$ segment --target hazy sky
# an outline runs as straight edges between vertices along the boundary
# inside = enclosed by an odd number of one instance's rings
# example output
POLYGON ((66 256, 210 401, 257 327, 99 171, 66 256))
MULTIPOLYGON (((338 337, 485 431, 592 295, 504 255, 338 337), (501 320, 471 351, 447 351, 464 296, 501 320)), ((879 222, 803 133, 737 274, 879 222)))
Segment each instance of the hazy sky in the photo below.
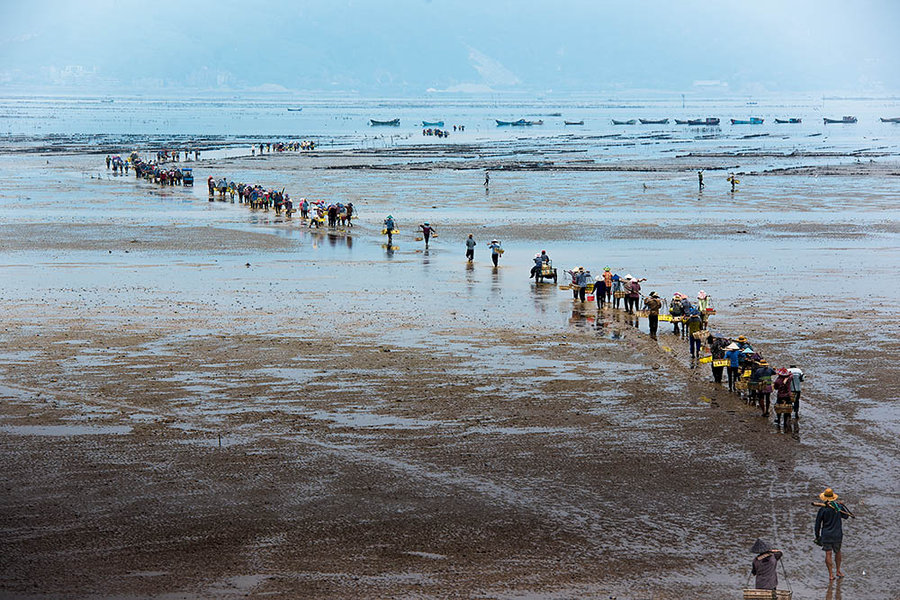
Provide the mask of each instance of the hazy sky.
POLYGON ((900 0, 778 0, 565 1, 511 0, 247 0, 235 3, 229 0, 0 0, 0 91, 91 91, 126 94, 156 89, 333 91, 377 95, 423 95, 427 90, 488 92, 609 91, 651 90, 756 95, 772 92, 885 94, 900 92, 900 0))

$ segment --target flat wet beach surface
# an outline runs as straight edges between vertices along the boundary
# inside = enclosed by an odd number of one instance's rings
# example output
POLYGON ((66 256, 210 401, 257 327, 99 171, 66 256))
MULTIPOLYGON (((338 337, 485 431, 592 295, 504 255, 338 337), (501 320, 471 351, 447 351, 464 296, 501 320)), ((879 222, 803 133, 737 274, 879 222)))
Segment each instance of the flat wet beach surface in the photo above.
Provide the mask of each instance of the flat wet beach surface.
POLYGON ((843 599, 895 598, 898 583, 892 558, 900 421, 897 356, 898 191, 896 140, 833 144, 841 156, 773 156, 735 155, 733 138, 653 148, 639 157, 582 139, 473 139, 462 144, 370 147, 356 139, 317 152, 256 156, 225 150, 194 162, 196 188, 164 187, 107 172, 102 154, 17 152, 0 155, 0 265, 3 313, 0 360, 0 451, 4 465, 0 540, 0 587, 7 598, 97 597, 534 598, 739 598, 753 558, 748 548, 761 536, 783 550, 794 597, 825 598, 828 582, 820 548, 812 544, 815 496, 830 485, 858 516, 845 523, 843 599), (772 364, 798 364, 806 374, 800 420, 784 431, 711 380, 708 365, 691 366, 687 343, 661 322, 658 340, 648 336, 646 320, 572 301, 570 292, 528 280, 532 255, 545 248, 561 271, 579 265, 647 278, 644 292, 710 292, 717 312, 709 321, 714 334, 745 335, 772 364), (359 215, 352 228, 312 231, 301 220, 206 197, 207 176, 283 188, 292 196, 354 203, 359 215), (381 222, 388 213, 397 219, 396 251, 382 247, 381 222), (428 219, 439 233, 427 251, 415 239, 415 226, 428 219), (493 270, 486 246, 495 237, 507 252, 493 270), (474 265, 465 261, 463 239, 471 232, 478 242, 474 265), (744 171, 734 195, 725 180, 728 170, 744 171), (696 168, 707 169, 705 190, 698 194, 696 168))

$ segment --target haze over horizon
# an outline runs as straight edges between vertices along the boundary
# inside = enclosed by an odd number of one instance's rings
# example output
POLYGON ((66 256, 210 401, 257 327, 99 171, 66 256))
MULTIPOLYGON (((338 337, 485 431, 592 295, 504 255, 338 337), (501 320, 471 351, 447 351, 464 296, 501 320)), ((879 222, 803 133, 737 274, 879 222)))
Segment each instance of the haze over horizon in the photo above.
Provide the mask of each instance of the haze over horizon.
POLYGON ((900 3, 876 0, 848 4, 833 0, 786 3, 688 0, 676 3, 657 1, 622 3, 594 2, 398 0, 389 4, 369 1, 301 2, 270 0, 250 5, 232 2, 161 0, 150 5, 132 0, 79 2, 46 0, 24 3, 2 0, 0 10, 0 90, 10 93, 85 93, 118 94, 160 92, 350 93, 373 96, 420 96, 431 93, 477 94, 582 92, 631 93, 680 92, 701 94, 759 96, 790 93, 884 95, 900 93, 900 71, 894 64, 900 53, 900 39, 893 33, 900 20, 900 3))

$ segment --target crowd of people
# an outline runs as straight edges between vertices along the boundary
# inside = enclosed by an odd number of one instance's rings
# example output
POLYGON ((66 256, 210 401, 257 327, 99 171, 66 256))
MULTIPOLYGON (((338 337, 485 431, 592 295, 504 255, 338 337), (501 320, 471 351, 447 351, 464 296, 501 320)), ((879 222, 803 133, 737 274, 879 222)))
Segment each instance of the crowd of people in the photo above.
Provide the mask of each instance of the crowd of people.
POLYGON ((449 137, 449 133, 447 130, 443 130, 439 128, 426 128, 422 130, 422 136, 433 136, 441 138, 445 137, 449 137))
POLYGON ((305 151, 314 150, 317 144, 312 140, 302 140, 304 141, 276 142, 262 143, 251 145, 251 155, 255 156, 258 152, 261 156, 265 153, 295 151, 305 151))
POLYGON ((127 173, 129 163, 134 170, 135 176, 161 185, 180 185, 184 184, 193 185, 193 177, 192 170, 188 168, 166 168, 156 161, 143 161, 136 152, 132 152, 128 160, 123 162, 127 173))
MULTIPOLYGON (((777 368, 769 363, 744 335, 732 337, 710 333, 709 316, 715 314, 710 295, 703 290, 699 290, 694 301, 681 292, 674 293, 668 302, 653 291, 644 296, 641 285, 646 279, 627 274, 623 277, 606 267, 596 279, 583 265, 565 271, 571 282, 563 288, 572 289, 574 302, 596 301, 598 309, 604 309, 608 303, 612 309, 618 309, 624 301, 623 311, 629 315, 644 316, 648 319, 650 336, 657 337, 659 320, 670 321, 673 326, 672 334, 688 340, 692 364, 710 363, 714 382, 721 385, 726 374, 728 390, 739 395, 750 404, 758 406, 762 416, 768 417, 774 408, 775 422, 779 427, 788 427, 791 419, 799 420, 800 398, 804 372, 795 365, 777 368), (775 394, 774 407, 771 401, 775 394)), ((531 275, 551 260, 545 251, 535 255, 531 275)))

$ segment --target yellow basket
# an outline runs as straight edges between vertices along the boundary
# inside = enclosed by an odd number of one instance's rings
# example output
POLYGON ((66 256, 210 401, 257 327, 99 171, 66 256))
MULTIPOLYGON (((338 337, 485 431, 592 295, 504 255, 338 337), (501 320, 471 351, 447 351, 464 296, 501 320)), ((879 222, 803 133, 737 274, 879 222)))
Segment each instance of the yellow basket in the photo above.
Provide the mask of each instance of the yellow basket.
POLYGON ((706 357, 701 357, 698 362, 701 363, 708 363, 712 362, 712 357, 710 356, 704 356, 706 357))
POLYGON ((731 360, 727 359, 716 359, 712 361, 712 366, 715 367, 725 367, 729 366, 731 360))
POLYGON ((657 317, 659 321, 667 321, 671 322, 672 320, 672 316, 667 314, 661 314, 657 317))
POLYGON ((558 285, 559 289, 565 291, 570 291, 572 288, 572 286, 568 285, 558 285))

